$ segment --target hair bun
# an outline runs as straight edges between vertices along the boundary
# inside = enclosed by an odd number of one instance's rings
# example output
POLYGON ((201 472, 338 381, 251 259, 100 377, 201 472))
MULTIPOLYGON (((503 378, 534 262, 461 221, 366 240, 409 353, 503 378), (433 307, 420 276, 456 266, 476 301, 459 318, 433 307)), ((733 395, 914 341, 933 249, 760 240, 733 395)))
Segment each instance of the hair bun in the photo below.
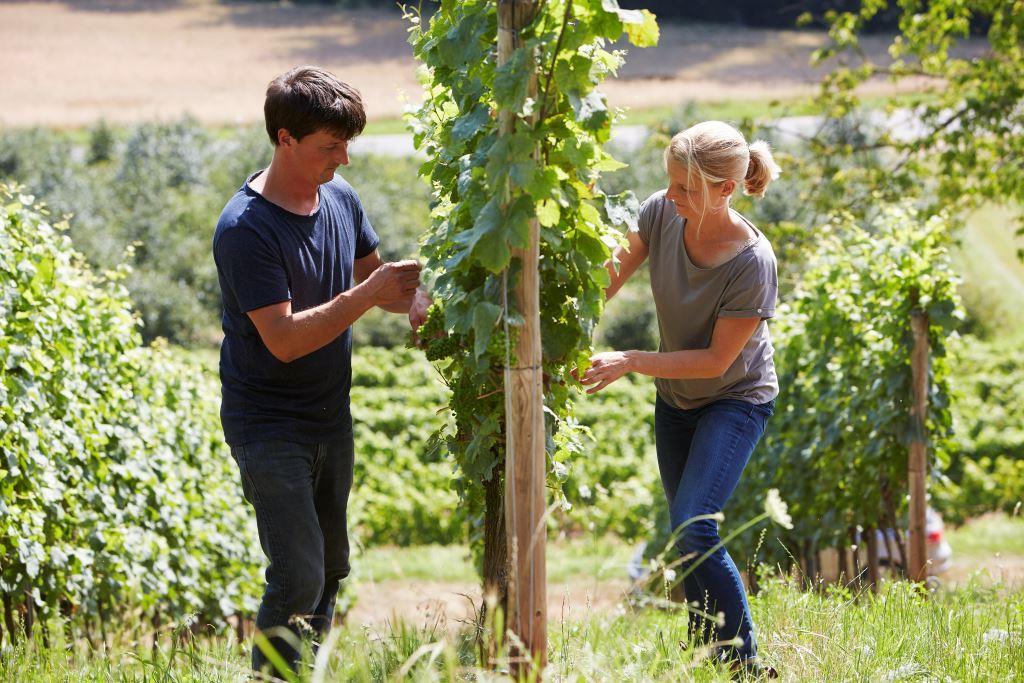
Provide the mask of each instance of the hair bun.
POLYGON ((760 198, 764 196, 766 188, 771 181, 779 177, 781 170, 773 157, 768 143, 763 140, 758 140, 749 145, 749 161, 744 180, 744 192, 748 195, 760 198))

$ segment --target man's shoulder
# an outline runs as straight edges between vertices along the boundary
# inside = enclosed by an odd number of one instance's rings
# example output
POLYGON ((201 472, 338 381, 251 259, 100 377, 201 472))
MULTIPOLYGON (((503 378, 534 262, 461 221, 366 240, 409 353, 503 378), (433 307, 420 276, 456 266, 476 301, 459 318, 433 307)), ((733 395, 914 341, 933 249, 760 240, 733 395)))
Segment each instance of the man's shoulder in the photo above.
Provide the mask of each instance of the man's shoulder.
POLYGON ((346 205, 360 205, 360 200, 355 190, 350 183, 341 176, 336 174, 331 180, 321 186, 325 190, 324 194, 329 200, 346 205))
POLYGON ((259 208, 257 198, 243 188, 236 191, 227 202, 221 212, 214 232, 213 243, 215 248, 225 235, 239 236, 244 233, 249 233, 258 227, 259 222, 258 218, 259 208))

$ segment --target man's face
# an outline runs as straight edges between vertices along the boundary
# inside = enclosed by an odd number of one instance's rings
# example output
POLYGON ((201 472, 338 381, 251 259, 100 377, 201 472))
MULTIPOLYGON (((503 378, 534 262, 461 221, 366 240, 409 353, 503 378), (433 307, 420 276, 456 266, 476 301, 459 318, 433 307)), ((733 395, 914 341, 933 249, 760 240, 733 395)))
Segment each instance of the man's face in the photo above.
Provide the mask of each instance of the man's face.
POLYGON ((347 147, 349 141, 326 130, 319 130, 305 136, 299 141, 291 140, 291 154, 297 170, 312 183, 321 184, 331 181, 338 167, 349 163, 347 147))

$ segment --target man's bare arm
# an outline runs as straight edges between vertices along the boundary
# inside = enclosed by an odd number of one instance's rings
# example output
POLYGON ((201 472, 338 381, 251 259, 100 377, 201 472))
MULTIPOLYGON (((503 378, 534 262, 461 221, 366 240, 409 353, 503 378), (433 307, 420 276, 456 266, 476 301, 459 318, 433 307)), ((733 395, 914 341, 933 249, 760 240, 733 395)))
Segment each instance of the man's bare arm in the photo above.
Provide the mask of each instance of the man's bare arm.
POLYGON ((399 312, 408 311, 419 282, 420 265, 414 261, 380 264, 359 284, 322 305, 293 314, 290 301, 281 302, 247 312, 268 349, 279 361, 287 363, 316 351, 331 342, 374 306, 402 308, 399 312))

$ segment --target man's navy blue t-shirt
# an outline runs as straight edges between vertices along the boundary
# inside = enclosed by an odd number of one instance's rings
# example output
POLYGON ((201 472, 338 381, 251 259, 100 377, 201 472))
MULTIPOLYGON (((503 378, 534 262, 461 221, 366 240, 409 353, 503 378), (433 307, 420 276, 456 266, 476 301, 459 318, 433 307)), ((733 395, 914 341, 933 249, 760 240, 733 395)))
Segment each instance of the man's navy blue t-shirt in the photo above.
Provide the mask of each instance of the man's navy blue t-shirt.
POLYGON ((221 347, 222 423, 227 443, 234 445, 269 439, 314 443, 351 429, 349 398, 351 379, 351 328, 320 349, 286 364, 272 356, 247 313, 265 306, 291 300, 293 314, 326 303, 353 286, 353 261, 372 254, 379 242, 352 187, 339 176, 319 188, 319 205, 313 216, 296 215, 266 200, 249 186, 256 173, 230 199, 221 213, 212 243, 223 300, 222 326, 225 336, 221 347))

